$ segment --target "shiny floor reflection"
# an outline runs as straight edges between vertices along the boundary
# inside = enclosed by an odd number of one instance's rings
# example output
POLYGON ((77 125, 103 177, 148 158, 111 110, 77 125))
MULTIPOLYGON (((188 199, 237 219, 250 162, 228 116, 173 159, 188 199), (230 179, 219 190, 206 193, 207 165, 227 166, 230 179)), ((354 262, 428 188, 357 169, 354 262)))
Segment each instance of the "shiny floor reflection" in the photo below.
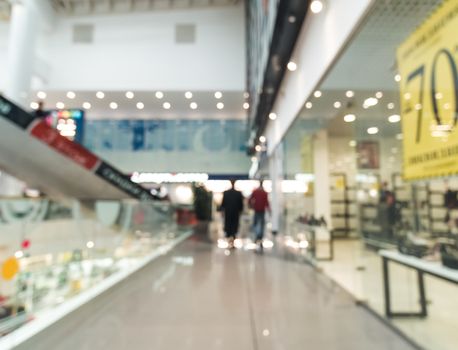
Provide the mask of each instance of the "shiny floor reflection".
POLYGON ((384 349, 412 349, 407 343, 366 311, 354 304, 353 300, 338 287, 306 265, 272 258, 270 254, 260 255, 248 250, 228 250, 191 238, 169 254, 158 259, 119 285, 21 346, 19 349, 162 349, 237 349, 241 350, 280 349, 347 349, 351 350, 384 349))

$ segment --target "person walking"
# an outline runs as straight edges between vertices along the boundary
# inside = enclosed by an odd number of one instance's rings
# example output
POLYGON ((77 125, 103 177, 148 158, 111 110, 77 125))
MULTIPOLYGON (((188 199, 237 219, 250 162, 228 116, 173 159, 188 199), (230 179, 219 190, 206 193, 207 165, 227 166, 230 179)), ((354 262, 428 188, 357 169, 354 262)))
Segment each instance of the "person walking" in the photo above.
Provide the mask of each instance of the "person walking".
POLYGON ((266 210, 270 211, 270 207, 267 192, 263 188, 263 181, 261 180, 258 188, 254 190, 252 194, 249 199, 249 203, 250 207, 254 210, 254 220, 253 225, 256 237, 256 241, 259 245, 259 246, 262 251, 262 243, 264 235, 265 225, 265 214, 266 210))
POLYGON ((229 243, 232 248, 233 246, 233 242, 235 239, 238 232, 239 226, 240 216, 243 210, 243 196, 241 192, 235 189, 235 180, 231 180, 231 188, 223 193, 223 199, 220 208, 224 215, 224 229, 226 238, 229 239, 229 243))

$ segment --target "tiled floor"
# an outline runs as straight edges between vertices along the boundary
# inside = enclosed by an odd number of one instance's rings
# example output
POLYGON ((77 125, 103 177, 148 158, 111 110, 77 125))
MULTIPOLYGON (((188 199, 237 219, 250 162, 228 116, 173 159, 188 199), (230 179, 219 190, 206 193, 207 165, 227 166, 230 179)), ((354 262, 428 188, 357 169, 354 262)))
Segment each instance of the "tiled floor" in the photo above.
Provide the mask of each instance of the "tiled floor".
POLYGON ((24 344, 19 349, 47 350, 98 349, 161 349, 197 349, 280 350, 311 349, 368 350, 413 349, 408 344, 365 310, 357 306, 345 292, 308 266, 246 251, 227 251, 194 239, 189 239, 169 254, 158 259, 111 290, 24 344))

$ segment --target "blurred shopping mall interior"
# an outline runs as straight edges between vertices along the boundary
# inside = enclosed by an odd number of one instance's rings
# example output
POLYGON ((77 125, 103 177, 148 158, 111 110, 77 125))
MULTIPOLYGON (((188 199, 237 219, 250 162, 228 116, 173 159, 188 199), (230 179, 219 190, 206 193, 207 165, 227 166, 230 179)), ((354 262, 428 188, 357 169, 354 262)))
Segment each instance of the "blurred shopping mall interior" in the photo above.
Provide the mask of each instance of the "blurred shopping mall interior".
POLYGON ((126 349, 355 350, 458 349, 458 132, 458 0, 0 0, 0 348, 33 350, 126 349))

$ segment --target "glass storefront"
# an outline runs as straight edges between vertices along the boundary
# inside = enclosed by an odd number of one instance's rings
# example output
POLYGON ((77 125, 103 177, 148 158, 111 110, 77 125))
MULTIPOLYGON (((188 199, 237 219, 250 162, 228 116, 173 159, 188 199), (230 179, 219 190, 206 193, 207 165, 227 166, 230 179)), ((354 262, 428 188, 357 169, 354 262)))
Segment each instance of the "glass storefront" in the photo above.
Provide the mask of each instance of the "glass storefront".
POLYGON ((310 226, 332 232, 334 253, 331 261, 313 259, 322 271, 351 293, 361 303, 377 313, 421 347, 431 349, 454 349, 458 343, 457 329, 458 323, 454 310, 458 310, 458 234, 456 147, 457 135, 454 129, 458 112, 457 95, 458 81, 456 39, 450 33, 458 31, 458 3, 454 1, 377 1, 368 17, 322 83, 304 105, 295 122, 283 141, 285 178, 306 180, 310 193, 284 196, 284 203, 286 232, 310 232, 310 226), (322 179, 325 168, 330 192, 316 185, 318 175, 322 179), (320 201, 326 200, 329 212, 323 213, 320 201), (328 218, 325 224, 321 218, 323 214, 328 218))

